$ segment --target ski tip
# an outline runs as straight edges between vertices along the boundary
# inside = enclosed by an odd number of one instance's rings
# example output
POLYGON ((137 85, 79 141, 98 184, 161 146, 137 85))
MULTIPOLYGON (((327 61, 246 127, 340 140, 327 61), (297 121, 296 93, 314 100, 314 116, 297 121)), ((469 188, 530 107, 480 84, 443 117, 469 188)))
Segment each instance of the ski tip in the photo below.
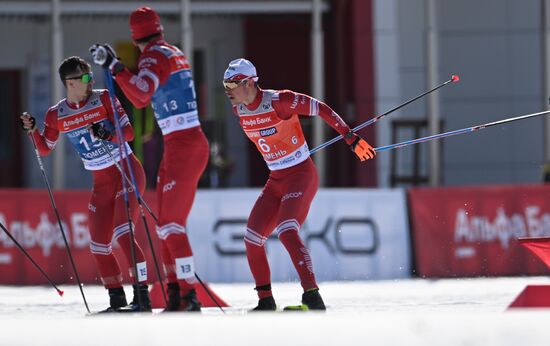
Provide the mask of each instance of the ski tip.
POLYGON ((283 309, 283 311, 309 311, 309 310, 308 306, 304 304, 299 304, 301 305, 297 305, 285 306, 283 309))
POLYGON ((452 75, 451 78, 453 82, 458 82, 460 79, 461 78, 457 75, 452 75))
POLYGON ((58 289, 57 291, 60 297, 63 297, 64 293, 64 291, 58 289))

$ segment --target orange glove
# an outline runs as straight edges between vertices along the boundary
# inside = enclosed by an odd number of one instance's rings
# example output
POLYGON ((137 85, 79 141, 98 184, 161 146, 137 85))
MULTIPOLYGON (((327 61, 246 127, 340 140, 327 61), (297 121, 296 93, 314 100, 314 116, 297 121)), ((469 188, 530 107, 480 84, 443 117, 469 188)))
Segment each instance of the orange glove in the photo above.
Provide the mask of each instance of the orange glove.
POLYGON ((358 135, 350 131, 345 137, 347 139, 353 136, 354 138, 350 145, 350 148, 361 161, 363 161, 374 158, 376 153, 373 147, 358 135))

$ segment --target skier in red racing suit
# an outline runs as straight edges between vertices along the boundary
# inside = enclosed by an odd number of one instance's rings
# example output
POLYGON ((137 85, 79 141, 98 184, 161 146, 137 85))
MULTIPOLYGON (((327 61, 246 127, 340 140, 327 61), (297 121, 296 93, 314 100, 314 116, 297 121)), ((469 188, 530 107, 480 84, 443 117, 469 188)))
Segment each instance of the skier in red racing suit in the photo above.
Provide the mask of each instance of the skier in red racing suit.
POLYGON ((108 45, 93 45, 90 50, 97 64, 110 69, 117 83, 131 102, 139 109, 151 104, 164 139, 164 151, 158 174, 157 186, 158 206, 158 218, 157 233, 161 241, 163 264, 168 281, 167 290, 169 301, 166 311, 201 311, 193 286, 196 281, 193 254, 186 231, 187 219, 193 203, 199 179, 207 164, 209 155, 209 146, 199 121, 194 83, 190 66, 186 57, 178 48, 164 41, 163 30, 158 14, 149 7, 140 7, 130 14, 130 27, 133 41, 139 48, 141 52, 138 62, 138 71, 135 75, 117 59, 115 51, 108 45), (97 51, 102 48, 108 52, 107 57, 102 57, 97 51))
MULTIPOLYGON (((27 113, 21 115, 22 126, 34 138, 40 155, 45 156, 54 150, 60 133, 64 133, 81 158, 85 168, 91 172, 93 177, 92 193, 88 206, 89 213, 90 249, 97 264, 102 282, 110 295, 110 307, 104 312, 119 312, 152 311, 147 286, 147 273, 145 257, 138 243, 134 241, 138 284, 134 286, 134 299, 128 306, 122 284, 122 274, 117 260, 113 253, 112 244, 115 240, 123 250, 131 277, 135 277, 131 248, 130 227, 122 190, 122 178, 115 162, 129 175, 126 165, 122 164, 126 157, 121 153, 115 136, 113 107, 108 90, 92 90, 93 78, 89 63, 78 57, 71 57, 64 60, 59 67, 59 75, 66 88, 67 96, 49 109, 46 115, 43 133, 36 131, 36 119, 27 113)), ((125 112, 119 102, 115 98, 124 140, 124 145, 134 168, 136 181, 139 191, 143 192, 145 188, 145 177, 144 170, 126 142, 132 140, 134 135, 133 129, 125 112)), ((137 202, 131 187, 129 192, 132 223, 134 226, 138 216, 137 202)))
POLYGON ((271 289, 270 271, 264 244, 272 232, 276 231, 279 239, 289 253, 303 287, 302 304, 301 308, 313 310, 326 310, 325 305, 320 295, 313 270, 312 260, 309 251, 303 243, 298 233, 306 217, 318 187, 318 176, 302 131, 298 116, 319 116, 340 134, 344 136, 346 142, 361 161, 373 158, 376 154, 372 147, 351 130, 345 122, 327 105, 309 96, 288 90, 263 90, 257 84, 258 77, 254 65, 246 59, 232 60, 225 72, 223 83, 228 97, 246 135, 256 146, 271 172, 269 178, 251 212, 244 237, 249 265, 254 278, 259 299, 258 306, 252 310, 275 310, 276 306, 271 289))

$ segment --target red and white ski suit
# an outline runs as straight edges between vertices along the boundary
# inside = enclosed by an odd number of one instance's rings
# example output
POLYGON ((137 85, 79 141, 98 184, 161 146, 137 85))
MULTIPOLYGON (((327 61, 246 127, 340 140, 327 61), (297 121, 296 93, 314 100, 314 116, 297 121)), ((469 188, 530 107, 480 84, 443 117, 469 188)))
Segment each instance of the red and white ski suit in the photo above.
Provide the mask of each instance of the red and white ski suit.
MULTIPOLYGON (((247 257, 257 287, 266 287, 271 284, 270 271, 264 245, 271 232, 276 231, 280 240, 288 251, 300 278, 302 287, 306 290, 317 287, 311 257, 308 250, 297 233, 307 216, 310 206, 318 187, 318 178, 315 166, 309 155, 309 150, 299 121, 298 116, 319 116, 340 134, 345 135, 350 129, 340 117, 327 105, 309 96, 288 90, 263 90, 258 88, 258 93, 254 101, 248 105, 240 104, 233 107, 234 112, 239 118, 241 126, 248 137, 256 146, 271 171, 269 178, 254 206, 250 214, 244 239, 247 251, 247 257)), ((259 297, 263 298, 271 295, 271 290, 261 288, 258 292, 259 297)))
POLYGON ((161 38, 148 43, 139 58, 137 76, 127 69, 116 74, 115 79, 127 97, 136 107, 141 108, 151 103, 158 124, 164 136, 164 151, 158 174, 157 188, 159 219, 157 230, 158 235, 161 240, 163 263, 169 284, 179 282, 181 296, 187 294, 195 280, 193 255, 186 231, 187 219, 193 203, 199 179, 207 164, 209 153, 208 142, 200 126, 193 80, 190 67, 184 54, 177 48, 168 44, 161 38))
MULTIPOLYGON (((46 156, 53 150, 61 133, 65 133, 69 141, 80 156, 86 169, 91 171, 93 176, 93 186, 88 208, 89 212, 90 250, 97 263, 102 282, 106 288, 122 287, 122 274, 117 260, 112 251, 112 241, 117 241, 124 253, 130 275, 134 277, 133 262, 131 254, 130 230, 122 188, 122 177, 115 164, 125 158, 124 153, 120 153, 115 139, 103 142, 90 134, 87 126, 93 123, 101 122, 114 133, 114 119, 112 103, 107 90, 94 90, 89 98, 80 104, 73 104, 64 99, 49 109, 46 115, 43 133, 36 131, 32 133, 41 156, 46 156)), ((126 141, 132 140, 134 135, 133 129, 124 110, 116 99, 116 106, 119 116, 127 152, 132 161, 136 182, 141 193, 145 188, 145 174, 140 162, 132 153, 126 141)), ((147 282, 147 275, 145 258, 139 244, 134 241, 139 282, 147 282)), ((138 215, 137 203, 133 190, 129 190, 132 223, 135 224, 138 215)), ((129 177, 125 159, 122 166, 129 177)))

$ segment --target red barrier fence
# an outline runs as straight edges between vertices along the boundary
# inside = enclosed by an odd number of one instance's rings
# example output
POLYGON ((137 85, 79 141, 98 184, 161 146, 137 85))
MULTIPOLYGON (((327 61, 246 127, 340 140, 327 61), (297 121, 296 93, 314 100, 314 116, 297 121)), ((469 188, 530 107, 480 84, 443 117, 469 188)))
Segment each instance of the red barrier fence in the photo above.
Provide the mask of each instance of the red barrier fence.
MULTIPOLYGON (((50 277, 54 282, 59 284, 76 282, 70 264, 56 218, 45 190, 34 190, 2 189, 0 193, 0 220, 17 240, 50 277)), ((81 280, 85 283, 101 284, 94 260, 89 250, 88 210, 89 191, 54 191, 54 196, 72 252, 81 280)), ((47 282, 15 246, 5 233, 0 231, 0 284, 47 284, 47 282)), ((136 226, 136 236, 146 253, 149 270, 149 281, 156 281, 152 259, 141 219, 136 226)), ((158 248, 154 220, 148 216, 148 223, 156 249, 158 248)), ((125 259, 117 245, 113 244, 114 251, 122 268, 126 268, 125 259)), ((147 193, 145 198, 151 208, 155 210, 155 193, 147 193)), ((122 269, 126 283, 130 283, 126 270, 122 269)), ((156 254, 160 259, 160 252, 156 254)))
MULTIPOLYGON (((455 277, 488 275, 533 275, 548 274, 548 268, 518 244, 517 237, 550 237, 550 186, 540 185, 468 187, 433 189, 411 189, 408 194, 416 274, 427 277, 455 277)), ((45 190, 9 190, 0 190, 0 220, 18 241, 41 266, 55 283, 75 283, 55 217, 45 190)), ((89 251, 88 216, 87 210, 89 191, 60 191, 54 193, 82 282, 100 284, 94 260, 89 251)), ((0 232, 0 284, 47 284, 45 280, 13 244, 4 232, 0 232)), ((141 219, 135 233, 147 254, 150 281, 157 281, 141 219)), ((153 240, 158 248, 153 219, 147 216, 153 240)), ((145 198, 151 207, 155 208, 155 193, 147 193, 145 198)), ((122 268, 126 267, 125 260, 116 246, 115 250, 122 268)), ((202 226, 198 229, 209 229, 202 226)))
POLYGON ((432 189, 426 188, 409 190, 410 217, 417 275, 423 277, 446 277, 548 274, 548 268, 519 244, 516 238, 523 237, 541 237, 550 235, 550 185, 515 185, 513 186, 465 187, 432 189))

